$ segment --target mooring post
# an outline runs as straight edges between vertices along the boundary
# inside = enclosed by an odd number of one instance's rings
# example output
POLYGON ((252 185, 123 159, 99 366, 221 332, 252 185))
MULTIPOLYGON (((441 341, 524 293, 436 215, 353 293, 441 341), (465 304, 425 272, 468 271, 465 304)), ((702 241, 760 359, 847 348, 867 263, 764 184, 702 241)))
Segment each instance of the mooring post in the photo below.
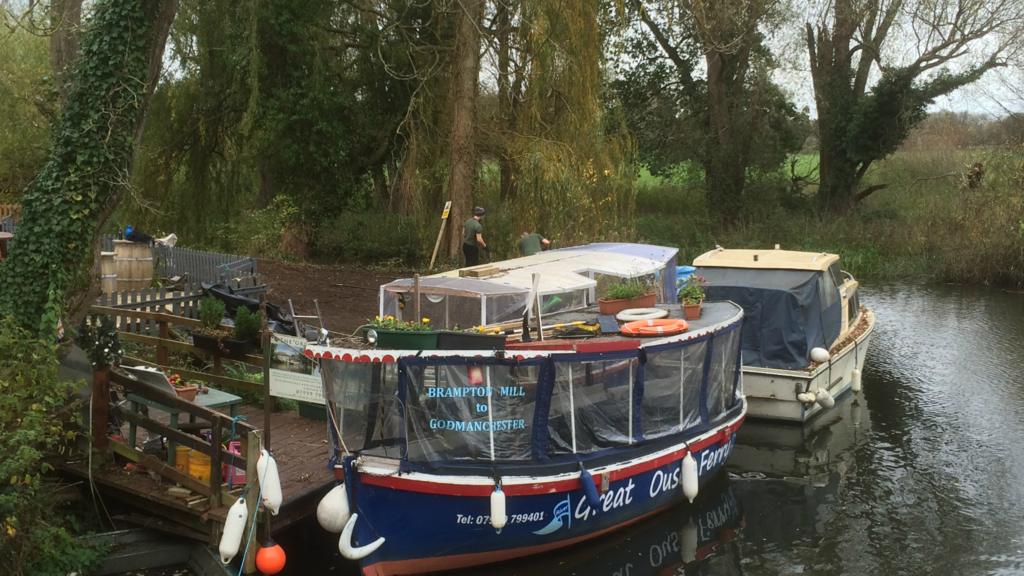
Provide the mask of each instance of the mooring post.
POLYGON ((168 321, 162 317, 158 322, 159 336, 160 340, 156 348, 156 360, 158 365, 164 367, 169 365, 168 352, 165 342, 170 337, 168 321))
MULTIPOLYGON (((250 430, 245 437, 246 447, 246 478, 248 487, 245 495, 248 514, 244 535, 243 545, 247 542, 254 523, 258 522, 257 513, 258 508, 259 490, 257 464, 260 453, 260 442, 256 431, 250 430)), ((248 547, 244 560, 244 570, 246 574, 256 573, 255 556, 257 547, 254 542, 248 547)))
POLYGON ((420 322, 422 318, 421 313, 420 283, 420 276, 417 272, 414 276, 414 322, 420 322))
POLYGON ((94 369, 93 373, 91 421, 92 445, 96 450, 106 450, 108 446, 107 428, 109 409, 109 382, 110 366, 104 366, 94 369))
POLYGON ((270 450, 271 434, 271 415, 273 411, 274 402, 270 392, 270 369, 272 353, 272 337, 268 325, 266 299, 266 295, 262 294, 260 298, 260 307, 262 328, 261 333, 261 341, 263 353, 263 367, 264 399, 263 409, 264 413, 263 434, 263 443, 265 449, 270 450))

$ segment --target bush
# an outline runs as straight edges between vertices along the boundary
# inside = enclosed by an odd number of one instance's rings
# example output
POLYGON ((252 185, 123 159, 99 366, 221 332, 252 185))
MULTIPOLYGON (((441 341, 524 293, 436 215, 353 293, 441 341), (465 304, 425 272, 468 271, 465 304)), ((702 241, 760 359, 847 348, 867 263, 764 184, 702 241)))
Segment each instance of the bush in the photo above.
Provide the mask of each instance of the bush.
POLYGON ((270 205, 262 209, 250 210, 231 226, 230 233, 231 243, 234 249, 244 254, 253 255, 284 260, 294 259, 295 255, 288 247, 290 243, 285 241, 290 230, 298 226, 297 222, 299 211, 295 203, 290 197, 278 195, 271 201, 270 205))
MULTIPOLYGON (((343 212, 332 219, 321 223, 314 240, 315 255, 320 259, 328 261, 353 261, 367 263, 377 263, 387 261, 396 261, 406 264, 414 264, 430 257, 424 253, 424 246, 433 246, 432 242, 425 241, 416 219, 380 212, 343 212)), ((449 227, 462 225, 449 222, 449 227)))
POLYGON ((252 312, 245 306, 240 306, 237 311, 234 321, 233 339, 241 341, 254 341, 258 338, 261 327, 261 318, 259 314, 252 312))
POLYGON ((0 321, 0 410, 0 495, 0 574, 22 575, 83 573, 101 558, 100 552, 81 544, 65 526, 66 515, 57 510, 54 501, 55 480, 46 475, 53 469, 47 462, 47 457, 64 450, 76 436, 73 417, 79 404, 73 401, 76 385, 58 380, 55 347, 47 342, 34 339, 11 319, 0 321))
POLYGON ((631 279, 614 283, 609 286, 605 293, 604 298, 611 300, 626 299, 631 299, 646 295, 653 290, 647 283, 635 279, 631 279))
POLYGON ((204 329, 208 331, 218 331, 224 316, 226 307, 224 302, 212 296, 206 296, 200 301, 199 312, 199 318, 204 329))

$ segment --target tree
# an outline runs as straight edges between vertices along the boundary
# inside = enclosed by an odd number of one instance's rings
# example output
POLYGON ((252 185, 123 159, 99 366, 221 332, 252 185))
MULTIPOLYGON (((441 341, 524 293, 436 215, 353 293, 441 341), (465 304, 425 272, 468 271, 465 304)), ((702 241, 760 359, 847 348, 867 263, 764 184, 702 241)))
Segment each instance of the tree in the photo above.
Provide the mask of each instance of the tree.
POLYGON ((1024 6, 1017 0, 835 0, 828 3, 819 22, 805 24, 806 43, 817 108, 820 146, 820 183, 818 191, 819 207, 833 211, 845 211, 886 184, 877 184, 860 189, 860 183, 873 163, 890 155, 925 116, 927 107, 936 98, 978 80, 988 71, 1003 64, 1003 56, 1018 41, 1024 19, 1024 6), (909 47, 914 54, 909 60, 898 55, 909 47))
MULTIPOLYGON (((783 119, 798 120, 798 114, 769 78, 768 69, 773 64, 759 28, 777 18, 778 0, 664 0, 656 2, 633 1, 631 6, 651 39, 632 39, 631 46, 640 50, 645 56, 626 58, 637 61, 628 78, 618 84, 624 95, 647 100, 642 109, 655 113, 632 124, 657 136, 650 141, 653 147, 664 147, 666 142, 681 141, 677 154, 654 151, 655 161, 669 162, 690 156, 703 166, 708 204, 720 219, 734 219, 742 213, 744 186, 757 144, 754 136, 762 134, 778 142, 794 138, 772 138, 771 133, 788 125, 783 119), (654 44, 659 52, 650 52, 654 44)), ((792 141, 783 147, 777 162, 800 143, 792 141)))
POLYGON ((456 36, 453 61, 452 92, 452 119, 450 141, 449 180, 449 197, 452 202, 451 219, 453 223, 449 244, 449 256, 459 258, 462 240, 460 232, 461 223, 471 212, 477 165, 476 146, 476 112, 480 57, 480 23, 483 11, 483 0, 463 0, 456 3, 456 36))
POLYGON ((78 63, 70 77, 70 84, 46 165, 22 197, 22 220, 9 258, 0 265, 0 316, 12 315, 19 324, 47 338, 52 336, 69 303, 74 306, 83 302, 92 282, 85 264, 92 260, 97 233, 119 202, 127 182, 137 130, 145 111, 145 104, 157 78, 167 32, 177 7, 177 1, 105 0, 97 3, 82 40, 78 63))

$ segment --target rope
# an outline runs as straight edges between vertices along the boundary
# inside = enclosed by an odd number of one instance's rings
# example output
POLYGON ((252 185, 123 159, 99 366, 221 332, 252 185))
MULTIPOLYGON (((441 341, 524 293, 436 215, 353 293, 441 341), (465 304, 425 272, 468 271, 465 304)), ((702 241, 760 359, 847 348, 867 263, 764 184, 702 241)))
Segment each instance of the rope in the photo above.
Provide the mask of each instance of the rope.
MULTIPOLYGON (((231 469, 228 475, 228 485, 229 489, 234 487, 235 470, 239 469, 236 466, 238 454, 229 451, 231 454, 231 469)), ((229 441, 229 447, 231 442, 237 435, 236 428, 237 422, 248 419, 243 415, 238 415, 232 418, 229 441)))

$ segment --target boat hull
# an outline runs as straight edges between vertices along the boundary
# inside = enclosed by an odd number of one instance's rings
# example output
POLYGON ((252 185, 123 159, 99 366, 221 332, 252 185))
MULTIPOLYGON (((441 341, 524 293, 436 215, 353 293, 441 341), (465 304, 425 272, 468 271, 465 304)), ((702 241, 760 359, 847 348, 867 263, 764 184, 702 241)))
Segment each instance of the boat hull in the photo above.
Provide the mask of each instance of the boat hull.
POLYGON ((814 392, 824 388, 837 400, 851 390, 854 369, 862 372, 868 346, 875 327, 875 318, 873 312, 867 310, 868 326, 856 339, 833 356, 830 366, 825 363, 812 372, 804 370, 785 370, 743 366, 743 387, 748 403, 748 413, 751 418, 802 423, 807 422, 827 410, 817 403, 804 404, 797 399, 797 394, 806 391, 814 392))
MULTIPOLYGON (((599 492, 597 503, 589 502, 578 473, 544 477, 503 477, 508 522, 502 530, 495 530, 490 523, 490 495, 494 485, 487 478, 457 477, 422 474, 380 474, 352 459, 346 462, 347 489, 359 515, 355 528, 354 545, 365 545, 383 536, 386 543, 361 562, 366 575, 418 574, 481 565, 552 550, 587 540, 637 522, 683 500, 681 462, 687 453, 686 442, 654 453, 590 470, 599 492)), ((697 463, 700 486, 712 481, 721 471, 735 443, 735 433, 746 415, 742 405, 737 414, 688 442, 697 463)))

